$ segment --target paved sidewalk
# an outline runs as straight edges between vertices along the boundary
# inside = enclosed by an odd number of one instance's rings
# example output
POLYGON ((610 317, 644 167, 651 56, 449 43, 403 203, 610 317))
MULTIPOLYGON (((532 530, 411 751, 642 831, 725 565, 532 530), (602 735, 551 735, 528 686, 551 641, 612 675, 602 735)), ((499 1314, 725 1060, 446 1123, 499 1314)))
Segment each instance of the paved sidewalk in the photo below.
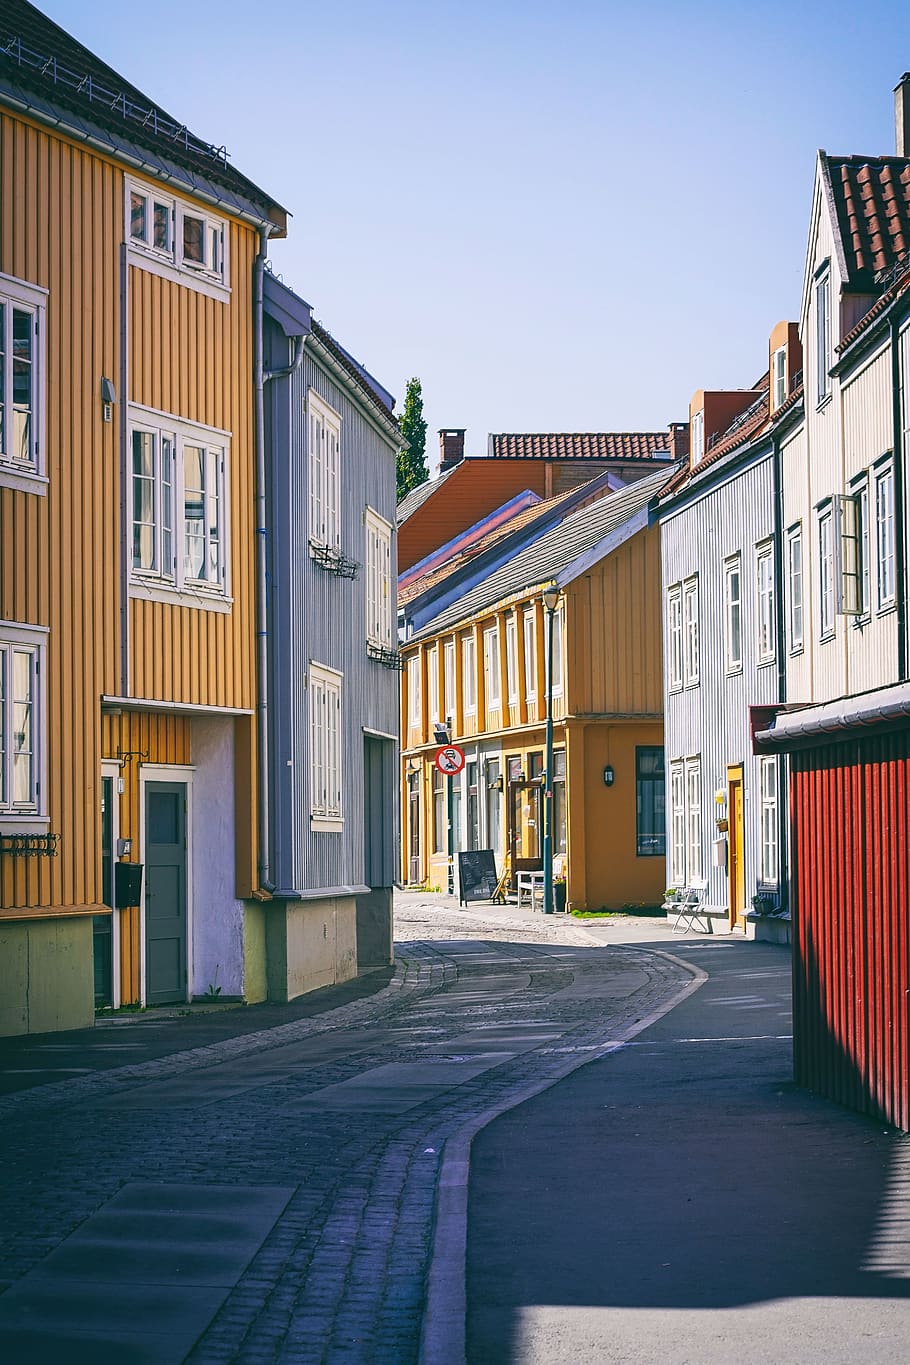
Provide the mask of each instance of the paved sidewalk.
POLYGON ((789 949, 735 939, 669 935, 665 927, 612 923, 596 931, 602 939, 660 945, 708 973, 707 982, 631 1042, 497 1119, 477 1135, 471 1148, 467 1273, 467 1358, 471 1365, 601 1365, 729 1365, 738 1361, 796 1365, 907 1365, 910 1346, 910 1140, 797 1089, 792 1085, 789 949))

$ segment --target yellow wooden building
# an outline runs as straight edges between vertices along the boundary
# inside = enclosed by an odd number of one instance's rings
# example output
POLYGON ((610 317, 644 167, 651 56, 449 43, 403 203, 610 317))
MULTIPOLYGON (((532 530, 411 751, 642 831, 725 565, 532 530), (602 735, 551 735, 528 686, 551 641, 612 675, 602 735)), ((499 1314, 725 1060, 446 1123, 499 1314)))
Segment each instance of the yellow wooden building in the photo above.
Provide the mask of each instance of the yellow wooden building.
POLYGON ((660 540, 649 509, 668 476, 664 470, 581 508, 473 585, 402 645, 402 880, 446 889, 448 869, 448 780, 435 768, 436 728, 450 720, 452 741, 465 751, 465 768, 452 782, 453 845, 457 851, 492 848, 498 872, 508 855, 512 872, 542 867, 548 626, 542 591, 553 582, 561 590, 553 620, 553 846, 555 875, 565 877, 568 906, 591 909, 660 903, 665 885, 660 540))
POLYGON ((256 861, 256 440, 254 366, 258 316, 253 282, 269 236, 284 233, 284 210, 230 166, 223 151, 203 144, 33 7, 13 0, 3 8, 13 39, 0 58, 0 1034, 88 1025, 97 1003, 163 1002, 207 994, 261 998, 265 987, 249 964, 263 961, 256 861), (141 891, 116 872, 116 864, 143 864, 141 891), (207 838, 195 838, 204 811, 207 838))

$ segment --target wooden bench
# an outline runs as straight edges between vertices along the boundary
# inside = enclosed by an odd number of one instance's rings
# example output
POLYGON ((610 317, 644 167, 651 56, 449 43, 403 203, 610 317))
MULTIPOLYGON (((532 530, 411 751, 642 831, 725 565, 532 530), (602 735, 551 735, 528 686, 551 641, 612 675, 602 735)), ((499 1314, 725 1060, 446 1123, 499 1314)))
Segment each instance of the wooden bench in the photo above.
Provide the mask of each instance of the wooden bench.
POLYGON ((703 932, 711 933, 711 925, 703 909, 704 888, 692 887, 679 888, 676 898, 664 900, 663 907, 669 915, 675 913, 676 917, 672 925, 672 932, 684 932, 697 927, 695 922, 700 921, 703 932))

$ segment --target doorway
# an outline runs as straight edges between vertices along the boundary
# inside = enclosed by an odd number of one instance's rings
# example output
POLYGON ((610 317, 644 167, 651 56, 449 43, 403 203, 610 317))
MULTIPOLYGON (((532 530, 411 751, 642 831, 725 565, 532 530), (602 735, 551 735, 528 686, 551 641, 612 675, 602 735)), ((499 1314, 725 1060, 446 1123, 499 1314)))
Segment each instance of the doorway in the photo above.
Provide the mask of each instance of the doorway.
POLYGON ((150 1005, 181 1002, 187 999, 187 786, 185 782, 162 782, 145 783, 145 955, 146 1003, 150 1005))
POLYGON ((93 916, 94 1003, 96 1009, 114 1005, 114 979, 113 966, 114 956, 113 931, 115 914, 113 890, 114 842, 116 837, 114 800, 115 780, 114 776, 102 775, 101 784, 101 826, 102 902, 112 913, 93 916))
POLYGON ((744 814, 743 809, 743 768, 741 764, 727 769, 728 787, 728 862, 729 884, 729 913, 731 929, 745 928, 744 814))

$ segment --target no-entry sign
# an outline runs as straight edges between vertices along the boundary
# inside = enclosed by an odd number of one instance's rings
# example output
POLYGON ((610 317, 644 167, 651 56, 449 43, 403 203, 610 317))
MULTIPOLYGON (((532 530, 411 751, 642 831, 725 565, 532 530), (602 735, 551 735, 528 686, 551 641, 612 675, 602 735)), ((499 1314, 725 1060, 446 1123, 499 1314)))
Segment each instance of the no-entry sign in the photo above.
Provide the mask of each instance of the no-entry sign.
POLYGON ((447 745, 440 748, 436 753, 434 761, 440 772, 449 775, 458 774, 465 766, 465 753, 456 745, 447 745))

